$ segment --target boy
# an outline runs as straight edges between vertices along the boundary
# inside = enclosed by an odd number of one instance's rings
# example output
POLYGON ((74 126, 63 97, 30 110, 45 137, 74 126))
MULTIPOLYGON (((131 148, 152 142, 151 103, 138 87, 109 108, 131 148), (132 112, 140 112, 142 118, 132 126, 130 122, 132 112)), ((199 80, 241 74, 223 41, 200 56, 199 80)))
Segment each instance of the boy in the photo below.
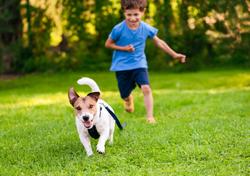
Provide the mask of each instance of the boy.
POLYGON ((153 115, 153 101, 152 92, 149 83, 146 57, 144 52, 146 39, 151 38, 155 44, 155 45, 174 58, 179 60, 181 63, 185 63, 186 56, 182 54, 177 53, 168 46, 164 41, 157 37, 157 29, 142 21, 141 20, 144 14, 147 3, 147 0, 121 0, 121 4, 123 12, 124 12, 125 20, 115 26, 112 30, 107 40, 106 39, 105 47, 109 48, 114 50, 113 54, 112 63, 110 70, 115 71, 119 89, 121 97, 124 101, 125 109, 128 112, 133 112, 134 110, 133 96, 131 94, 132 90, 136 87, 136 83, 140 87, 143 93, 144 97, 144 102, 147 114, 147 121, 150 123, 155 123, 155 119, 153 115))

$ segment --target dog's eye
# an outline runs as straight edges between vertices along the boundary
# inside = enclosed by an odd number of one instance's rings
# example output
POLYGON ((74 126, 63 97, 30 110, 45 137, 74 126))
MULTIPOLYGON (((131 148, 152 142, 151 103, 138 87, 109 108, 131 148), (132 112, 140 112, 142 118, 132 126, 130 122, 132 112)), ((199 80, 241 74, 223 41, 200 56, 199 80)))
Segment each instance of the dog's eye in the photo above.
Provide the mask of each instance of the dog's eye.
POLYGON ((89 105, 89 109, 92 109, 94 106, 95 105, 89 105))
POLYGON ((77 105, 76 110, 80 111, 81 109, 82 108, 78 106, 77 105))

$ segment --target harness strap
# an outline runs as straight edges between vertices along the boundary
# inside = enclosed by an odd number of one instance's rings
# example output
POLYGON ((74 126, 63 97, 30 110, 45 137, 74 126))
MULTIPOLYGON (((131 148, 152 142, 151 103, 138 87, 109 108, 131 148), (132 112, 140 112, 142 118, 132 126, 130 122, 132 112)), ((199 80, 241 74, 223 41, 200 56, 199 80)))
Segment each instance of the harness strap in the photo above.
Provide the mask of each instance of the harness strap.
POLYGON ((115 121, 120 130, 124 130, 123 129, 126 125, 126 123, 121 124, 119 120, 115 114, 114 115, 113 111, 109 110, 111 109, 109 108, 108 107, 104 105, 105 108, 110 114, 115 121))
MULTIPOLYGON (((103 104, 102 104, 112 117, 115 121, 120 130, 124 130, 123 129, 126 125, 126 123, 121 124, 119 120, 115 114, 114 114, 112 110, 103 104)), ((88 132, 91 137, 95 139, 97 139, 101 136, 100 135, 97 130, 95 125, 90 129, 88 129, 88 132)), ((101 115, 102 107, 100 107, 100 111, 99 118, 101 115)))

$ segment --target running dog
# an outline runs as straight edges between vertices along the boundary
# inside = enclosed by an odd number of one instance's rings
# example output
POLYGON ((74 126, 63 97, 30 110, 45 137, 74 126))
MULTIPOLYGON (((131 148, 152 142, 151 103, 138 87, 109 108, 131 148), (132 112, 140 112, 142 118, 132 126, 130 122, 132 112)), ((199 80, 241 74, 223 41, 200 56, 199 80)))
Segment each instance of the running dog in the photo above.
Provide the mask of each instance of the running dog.
POLYGON ((97 152, 103 154, 105 153, 105 144, 108 139, 110 144, 114 143, 113 142, 113 138, 115 127, 115 121, 110 114, 114 112, 112 108, 104 101, 100 97, 100 90, 98 86, 95 81, 89 78, 83 77, 76 82, 80 85, 88 85, 92 90, 87 96, 83 97, 79 96, 74 89, 75 88, 70 88, 68 92, 68 96, 70 104, 74 107, 75 111, 76 122, 76 126, 79 136, 80 140, 84 147, 86 151, 87 156, 93 155, 93 153, 90 141, 90 137, 98 139, 97 152), (108 112, 109 109, 113 112, 108 112))

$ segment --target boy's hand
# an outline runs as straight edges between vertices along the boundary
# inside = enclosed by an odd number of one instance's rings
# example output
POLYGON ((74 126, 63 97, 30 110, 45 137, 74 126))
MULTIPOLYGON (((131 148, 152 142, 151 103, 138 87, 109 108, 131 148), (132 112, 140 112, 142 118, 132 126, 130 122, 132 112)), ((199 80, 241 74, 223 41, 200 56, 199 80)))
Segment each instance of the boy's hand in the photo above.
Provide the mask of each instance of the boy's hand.
POLYGON ((135 47, 134 49, 133 45, 129 44, 131 45, 124 46, 124 51, 131 52, 135 51, 135 47))
POLYGON ((177 53, 174 57, 174 58, 178 60, 182 63, 185 63, 186 61, 186 56, 182 54, 177 53))

